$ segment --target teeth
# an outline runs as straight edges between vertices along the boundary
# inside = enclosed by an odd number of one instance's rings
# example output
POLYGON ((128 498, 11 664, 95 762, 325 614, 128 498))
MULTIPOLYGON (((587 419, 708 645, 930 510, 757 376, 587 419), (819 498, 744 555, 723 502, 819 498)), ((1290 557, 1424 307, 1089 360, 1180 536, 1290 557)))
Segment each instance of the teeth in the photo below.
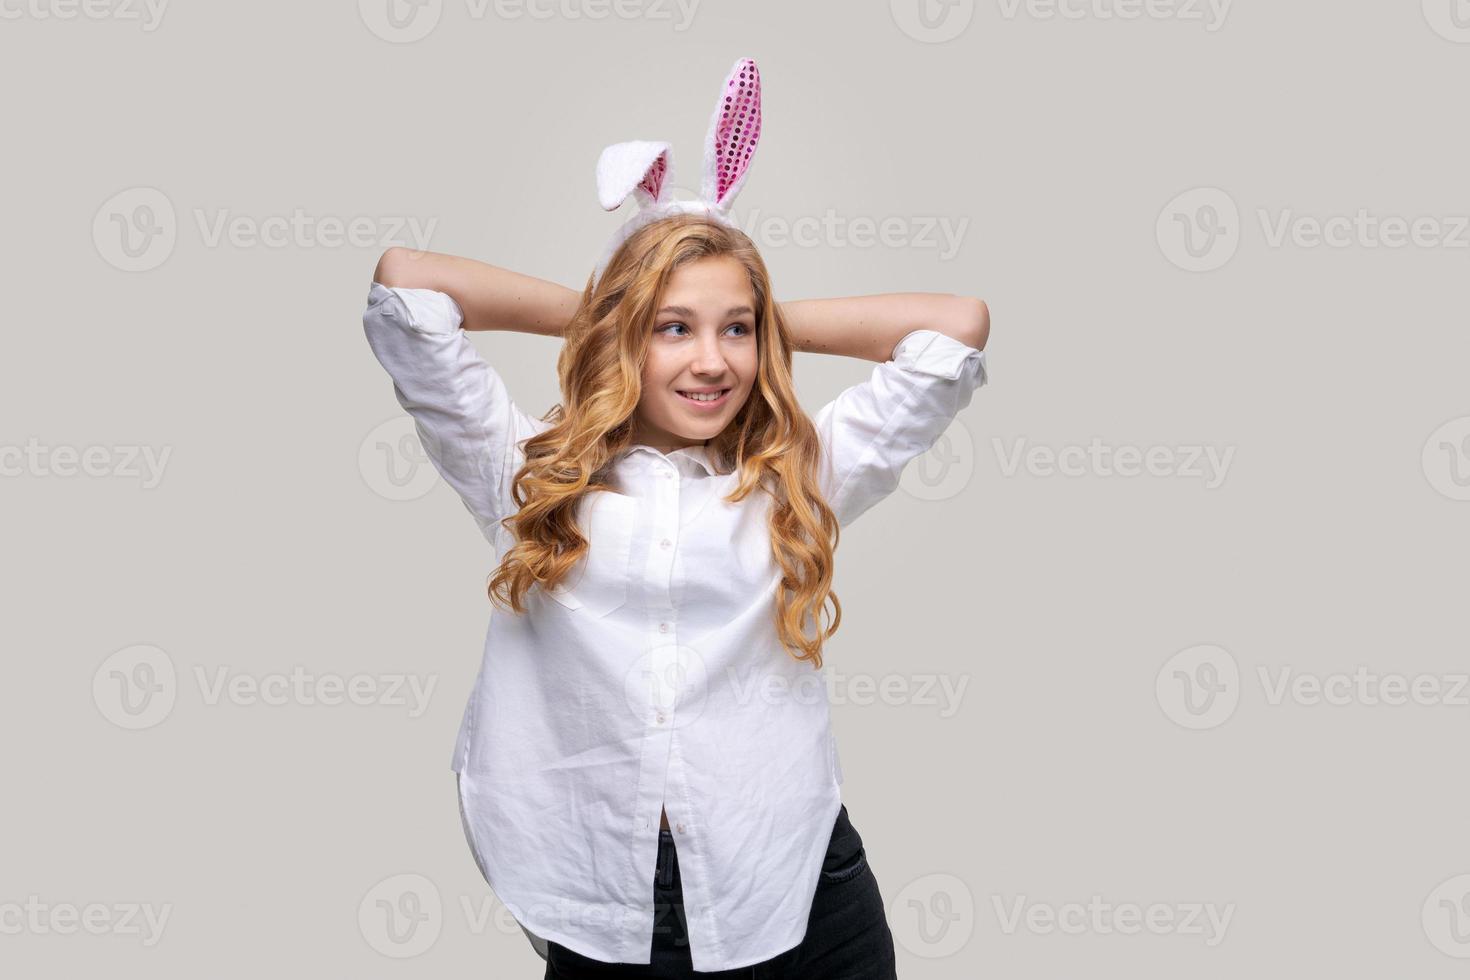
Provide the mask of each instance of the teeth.
POLYGON ((711 401, 716 400, 724 394, 724 390, 708 393, 699 393, 679 392, 682 396, 692 400, 701 401, 711 401))

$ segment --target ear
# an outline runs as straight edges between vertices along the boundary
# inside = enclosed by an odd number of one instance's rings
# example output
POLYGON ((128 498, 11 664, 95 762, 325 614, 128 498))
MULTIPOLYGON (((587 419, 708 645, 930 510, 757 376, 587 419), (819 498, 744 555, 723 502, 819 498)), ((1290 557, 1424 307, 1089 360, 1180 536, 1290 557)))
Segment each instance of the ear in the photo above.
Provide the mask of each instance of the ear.
POLYGON ((663 202, 673 184, 671 147, 670 143, 639 140, 614 144, 604 148, 597 163, 597 179, 599 202, 605 210, 615 210, 632 194, 636 193, 640 208, 663 202))
POLYGON ((737 60, 727 77, 711 120, 705 142, 701 198, 726 212, 746 180, 761 128, 761 101, 760 78, 755 62, 747 57, 737 60))

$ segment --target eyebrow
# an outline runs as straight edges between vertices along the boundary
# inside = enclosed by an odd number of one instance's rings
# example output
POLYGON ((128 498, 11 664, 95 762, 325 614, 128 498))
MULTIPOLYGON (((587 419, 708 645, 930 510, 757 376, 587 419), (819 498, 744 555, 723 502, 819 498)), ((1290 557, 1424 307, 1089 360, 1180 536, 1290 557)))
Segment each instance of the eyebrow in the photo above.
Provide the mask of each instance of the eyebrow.
MULTIPOLYGON (((694 311, 686 307, 677 305, 669 305, 659 309, 656 313, 671 313, 687 317, 695 317, 694 311)), ((742 305, 729 308, 725 315, 730 316, 742 314, 753 314, 753 310, 750 306, 742 305)))

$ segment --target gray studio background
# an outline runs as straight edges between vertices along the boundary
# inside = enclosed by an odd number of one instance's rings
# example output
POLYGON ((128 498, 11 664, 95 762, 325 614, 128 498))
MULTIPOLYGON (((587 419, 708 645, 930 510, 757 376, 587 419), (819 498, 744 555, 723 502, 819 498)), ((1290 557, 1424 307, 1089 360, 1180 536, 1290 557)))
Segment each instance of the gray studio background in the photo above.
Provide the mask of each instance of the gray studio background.
MULTIPOLYGON (((712 99, 735 58, 755 57, 765 84, 763 138, 735 212, 761 245, 782 299, 909 290, 978 294, 991 305, 990 382, 896 493, 843 534, 836 581, 845 619, 826 656, 849 809, 886 898, 904 978, 1461 976, 1470 953, 1470 800, 1462 762, 1470 711, 1464 605, 1470 521, 1464 86, 1470 67, 1470 4, 1457 0, 1373 4, 1099 0, 852 3, 502 2, 94 5, 37 0, 5 7, 0 72, 7 90, 0 438, 6 681, 0 688, 6 783, 0 874, 0 970, 8 976, 540 976, 541 962, 481 880, 461 831, 449 756, 485 634, 490 551, 452 492, 421 462, 360 324, 376 257, 394 243, 466 255, 579 287, 622 214, 597 207, 593 166, 603 145, 635 138, 672 140, 680 187, 695 177, 712 99)), ((539 415, 554 402, 554 340, 499 332, 475 338, 522 406, 539 415)), ((869 374, 871 363, 801 354, 796 367, 808 411, 869 374)))

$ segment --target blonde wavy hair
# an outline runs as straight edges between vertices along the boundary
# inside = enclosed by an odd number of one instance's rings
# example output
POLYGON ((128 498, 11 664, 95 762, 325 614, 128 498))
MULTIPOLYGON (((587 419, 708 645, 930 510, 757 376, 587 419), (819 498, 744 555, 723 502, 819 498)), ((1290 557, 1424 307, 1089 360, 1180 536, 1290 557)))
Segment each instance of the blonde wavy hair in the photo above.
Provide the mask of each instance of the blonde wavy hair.
POLYGON ((798 403, 792 382, 792 352, 788 330, 774 299, 767 270, 752 241, 743 233, 700 215, 680 214, 651 222, 635 232, 614 252, 599 282, 590 277, 567 329, 557 365, 562 401, 542 418, 553 425, 525 442, 525 463, 513 477, 512 496, 518 511, 501 522, 516 539, 487 583, 491 602, 524 613, 526 592, 537 583, 545 590, 557 585, 586 554, 590 544, 574 520, 579 500, 588 493, 608 491, 607 464, 632 443, 633 414, 641 396, 641 376, 657 310, 674 269, 706 257, 730 256, 745 266, 754 294, 758 373, 745 405, 708 446, 720 473, 740 473, 737 487, 724 499, 735 504, 754 491, 771 493, 770 534, 773 558, 781 571, 775 618, 779 640, 792 657, 822 666, 822 646, 841 624, 841 605, 831 587, 834 552, 841 533, 835 515, 818 490, 819 441, 814 424, 798 403), (828 599, 832 605, 830 626, 820 626, 828 599))

